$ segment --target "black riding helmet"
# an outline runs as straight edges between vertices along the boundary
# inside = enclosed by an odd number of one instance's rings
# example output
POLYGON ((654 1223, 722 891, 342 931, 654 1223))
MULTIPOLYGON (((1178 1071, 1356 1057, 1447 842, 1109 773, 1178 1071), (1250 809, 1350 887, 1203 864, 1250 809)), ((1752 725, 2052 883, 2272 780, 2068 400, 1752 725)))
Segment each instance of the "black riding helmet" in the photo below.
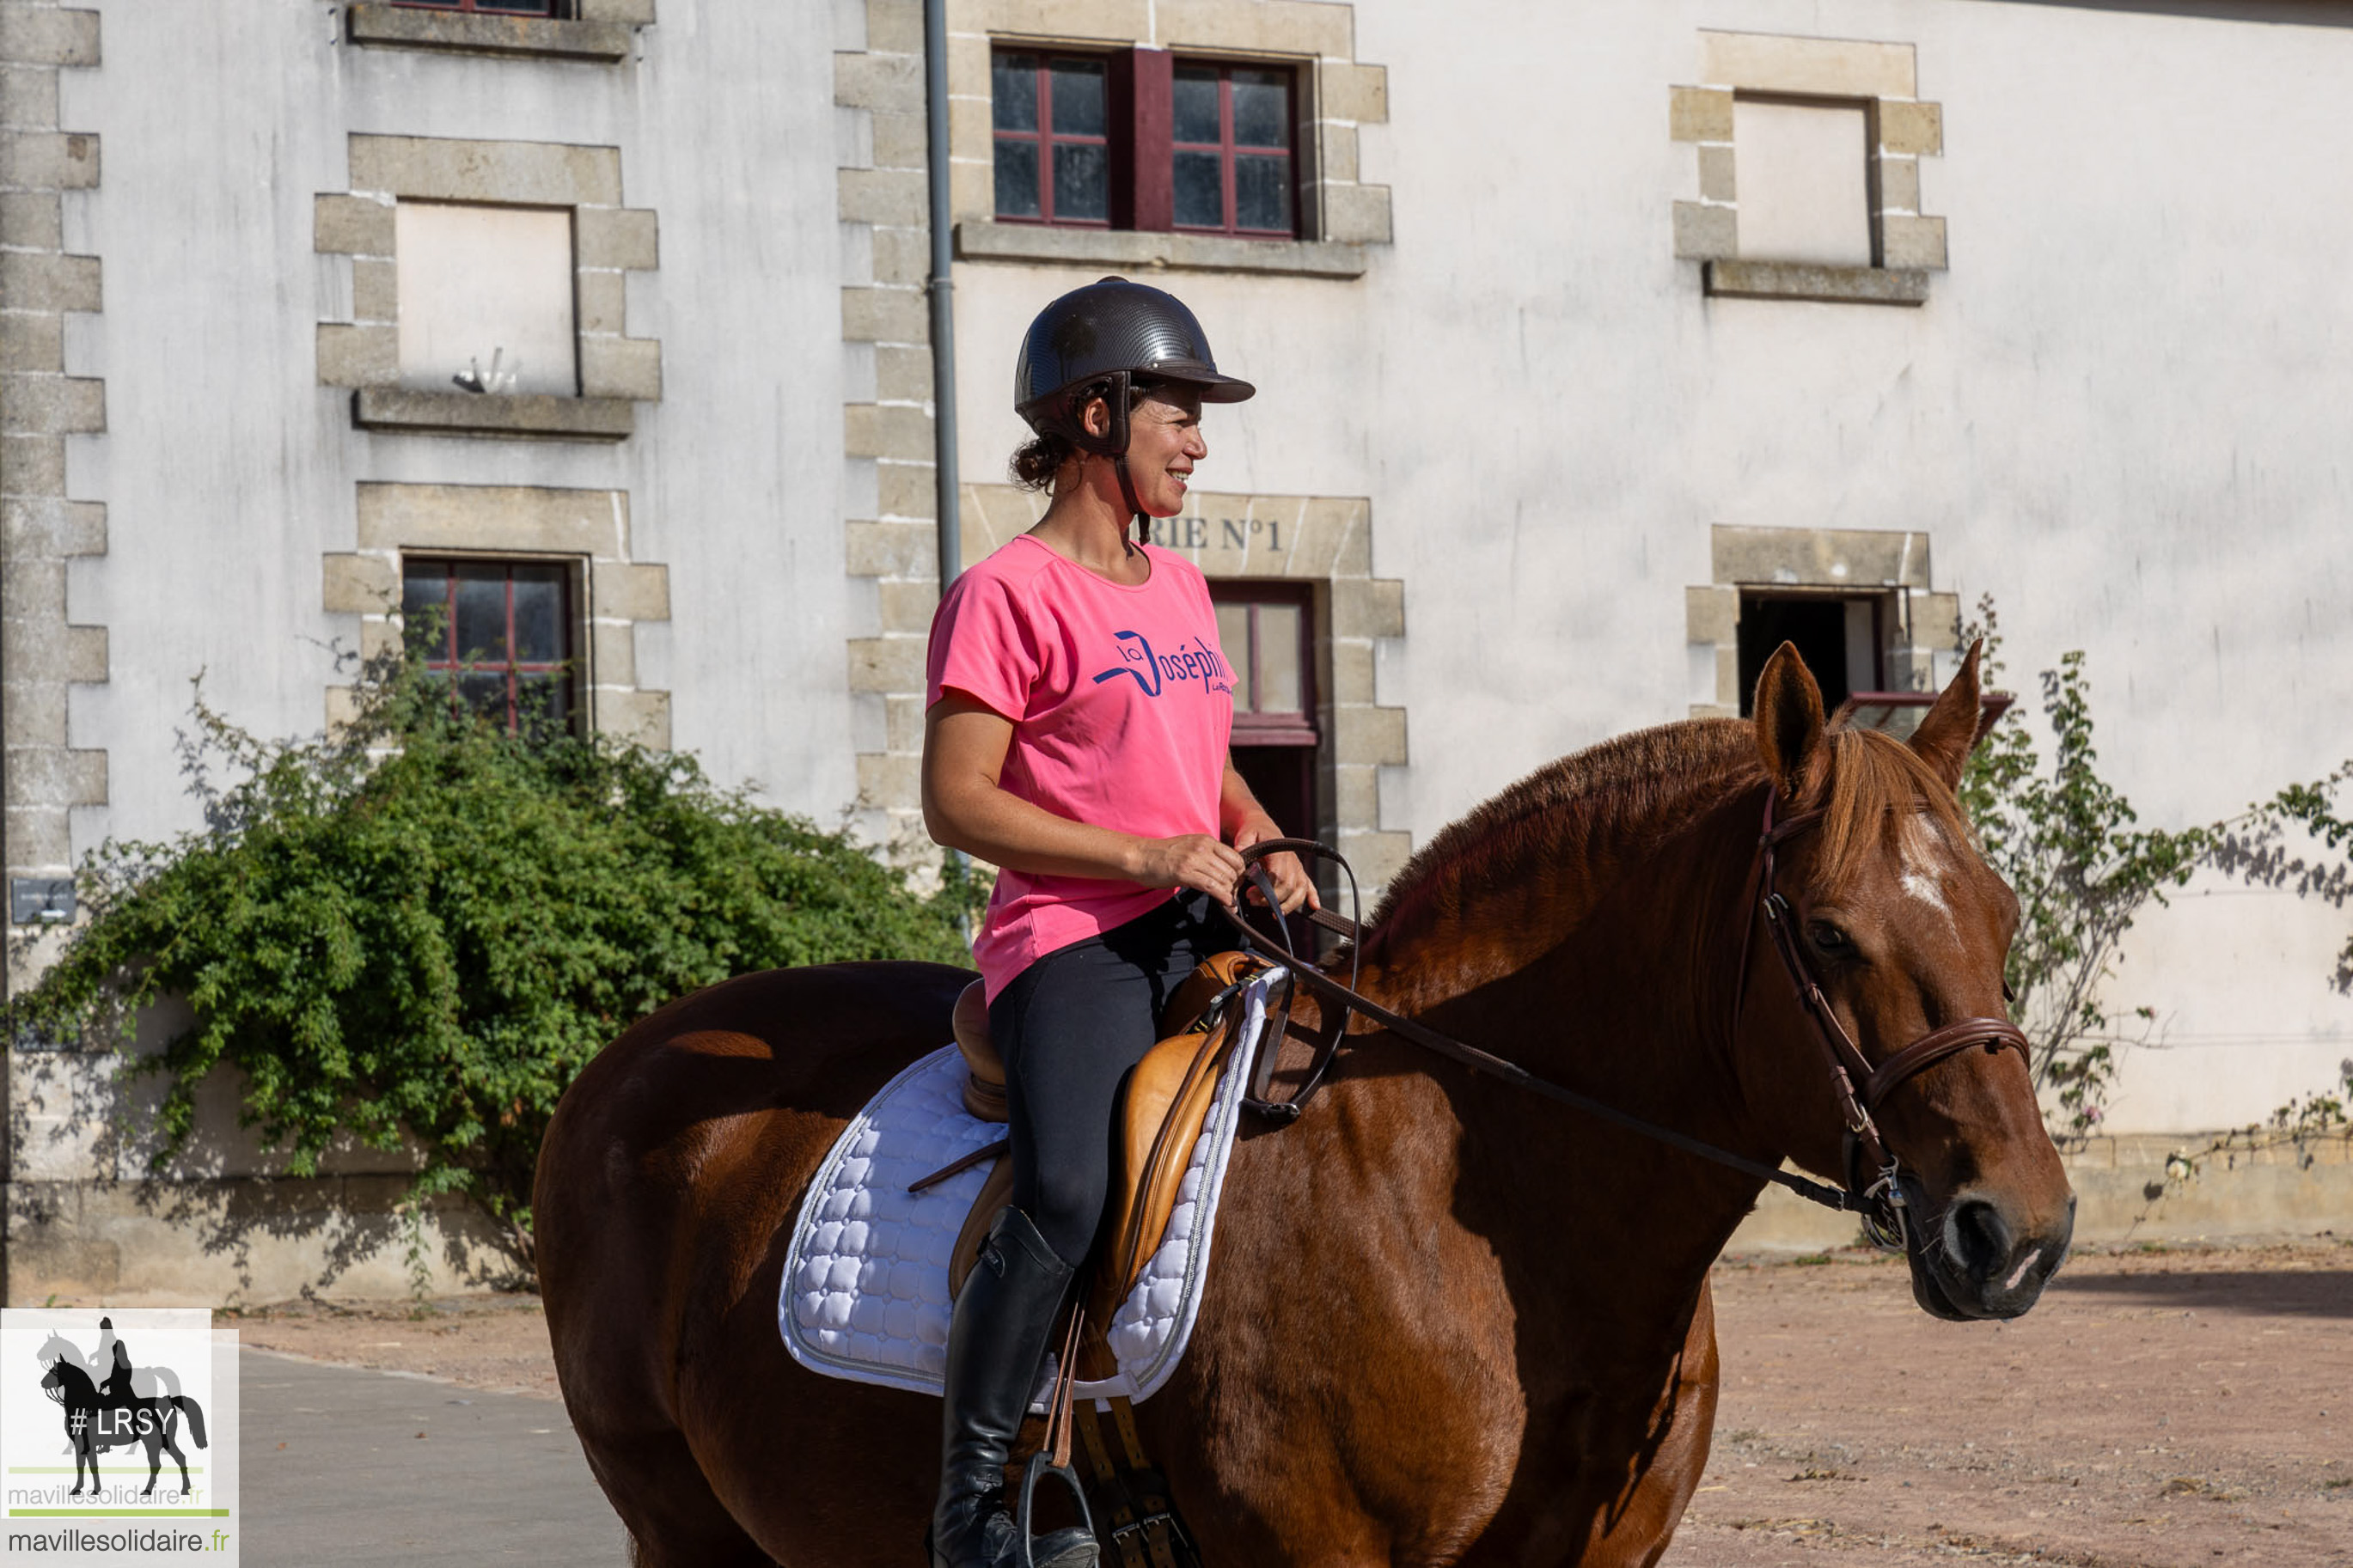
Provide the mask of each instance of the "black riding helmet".
POLYGON ((1237 403, 1255 395, 1252 384, 1219 373, 1198 321, 1180 300, 1165 291, 1113 276, 1060 296, 1040 312, 1027 331, 1016 368, 1015 409, 1039 435, 1060 435, 1082 450, 1111 458, 1130 514, 1144 517, 1126 468, 1130 404, 1135 391, 1163 384, 1180 384, 1196 390, 1204 403, 1237 403), (1111 427, 1103 437, 1090 436, 1080 420, 1086 405, 1098 396, 1106 400, 1111 427))

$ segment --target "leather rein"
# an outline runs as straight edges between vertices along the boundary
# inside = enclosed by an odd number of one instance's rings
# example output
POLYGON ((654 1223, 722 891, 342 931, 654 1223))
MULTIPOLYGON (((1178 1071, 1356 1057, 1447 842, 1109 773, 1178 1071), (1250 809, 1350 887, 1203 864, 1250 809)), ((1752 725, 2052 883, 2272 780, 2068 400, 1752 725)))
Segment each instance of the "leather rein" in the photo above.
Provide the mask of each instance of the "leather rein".
POLYGON ((1690 1137, 1533 1074, 1518 1065, 1386 1008, 1360 994, 1361 905, 1352 868, 1341 854, 1310 839, 1264 839, 1242 851, 1246 869, 1229 915, 1252 956, 1283 968, 1296 983, 1333 1006, 1304 1083, 1285 1101, 1265 1098, 1276 1052, 1261 1053, 1249 1108, 1285 1121, 1295 1120, 1323 1083, 1345 1040, 1352 1014, 1461 1065, 1662 1143, 1778 1185, 1822 1206, 1858 1215, 1873 1243, 1893 1252, 1908 1245, 1908 1208, 1898 1162, 1878 1130, 1873 1114, 1894 1089, 1937 1064, 1974 1047, 2016 1049, 2031 1068, 2030 1042, 2012 1023, 1991 1017, 1971 1017, 1932 1030, 1874 1067, 1838 1018, 1799 945, 1794 909, 1776 887, 1778 847, 1820 825, 1821 811, 1777 819, 1778 788, 1767 785, 1762 826, 1742 905, 1757 911, 1744 921, 1731 1023, 1736 1029, 1745 1000, 1749 950, 1760 917, 1824 1055, 1836 1104, 1846 1131, 1846 1183, 1843 1188, 1821 1184, 1690 1137), (1352 941, 1350 982, 1343 984, 1295 952, 1281 921, 1271 938, 1240 912, 1243 886, 1255 887, 1271 910, 1281 906, 1261 860, 1284 851, 1332 860, 1347 875, 1356 921, 1311 910, 1309 920, 1352 941))

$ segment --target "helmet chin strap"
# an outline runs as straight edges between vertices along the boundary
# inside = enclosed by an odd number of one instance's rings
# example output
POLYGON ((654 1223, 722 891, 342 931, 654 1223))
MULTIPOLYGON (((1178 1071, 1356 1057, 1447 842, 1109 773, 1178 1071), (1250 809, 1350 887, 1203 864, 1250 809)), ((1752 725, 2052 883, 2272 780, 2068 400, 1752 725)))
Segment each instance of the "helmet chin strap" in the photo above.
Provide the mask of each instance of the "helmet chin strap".
POLYGON ((1111 458, 1119 485, 1122 498, 1134 526, 1139 543, 1149 538, 1150 519, 1141 505, 1125 459, 1130 437, 1130 410, 1132 382, 1128 372, 1113 372, 1101 396, 1106 404, 1109 427, 1101 438, 1090 435, 1077 416, 1076 398, 1062 416, 1062 426, 1082 449, 1111 458))
POLYGON ((1151 520, 1141 506, 1128 469, 1125 453, 1122 451, 1112 458, 1113 468, 1120 485, 1123 500, 1133 521, 1137 543, 1148 541, 1151 520))

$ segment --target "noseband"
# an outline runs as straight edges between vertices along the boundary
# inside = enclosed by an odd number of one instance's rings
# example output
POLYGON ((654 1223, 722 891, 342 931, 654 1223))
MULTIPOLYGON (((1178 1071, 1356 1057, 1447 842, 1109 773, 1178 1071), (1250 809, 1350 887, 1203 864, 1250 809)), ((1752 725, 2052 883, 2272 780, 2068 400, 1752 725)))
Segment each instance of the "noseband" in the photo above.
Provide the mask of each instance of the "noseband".
MULTIPOLYGON (((1845 1127, 1846 1187, 1873 1243, 1886 1250, 1903 1250, 1907 1244, 1908 1204, 1901 1184, 1902 1167, 1877 1128, 1873 1114, 1894 1089, 1926 1069, 1974 1047, 2016 1049, 2031 1072, 2030 1043, 2022 1031, 2006 1020, 1982 1016, 1961 1019, 1922 1036, 1874 1067, 1837 1016, 1800 948, 1795 910, 1775 887, 1778 847, 1819 826, 1825 813, 1815 811, 1776 821, 1778 790, 1768 784, 1764 805, 1763 825, 1744 905, 1754 902, 1824 1055, 1837 1107, 1845 1127), (1866 1172, 1877 1173, 1868 1188, 1862 1184, 1866 1172)), ((1752 921, 1744 922, 1741 960, 1736 986, 1733 1022, 1736 1030, 1745 997, 1752 921)))
MULTIPOLYGON (((1820 825, 1824 814, 1819 811, 1777 820, 1778 787, 1767 784, 1758 846, 1744 889, 1741 946, 1731 1022, 1736 1031, 1744 1004, 1753 932, 1761 917, 1825 1057, 1833 1095, 1845 1129, 1846 1166, 1844 1188, 1830 1187, 1664 1128, 1529 1073, 1525 1068, 1396 1013, 1364 996, 1350 984, 1343 984, 1293 951, 1287 929, 1278 920, 1273 936, 1259 931, 1240 910, 1244 888, 1255 885, 1270 910, 1280 909, 1274 888, 1258 862, 1270 854, 1290 852, 1333 860, 1346 873, 1355 900, 1354 871, 1337 852, 1309 839, 1266 839, 1242 851, 1246 870, 1227 912, 1252 956, 1284 968, 1299 984, 1334 1005, 1306 1078, 1290 1100, 1265 1100, 1273 1062, 1271 1050, 1260 1064, 1250 1109, 1283 1121, 1294 1121, 1321 1086, 1347 1037, 1350 1013, 1450 1059, 1666 1144, 1778 1185, 1823 1206, 1857 1214, 1873 1243, 1893 1252, 1905 1249, 1910 1227, 1900 1163, 1888 1148, 1873 1115, 1894 1089, 1932 1067, 1974 1047, 2016 1049, 2031 1068, 2030 1042, 2008 1020, 1974 1016, 1932 1030, 1874 1067, 1841 1022, 1799 947, 1793 907, 1776 889, 1778 847, 1820 825)), ((1362 923, 1316 911, 1314 921, 1347 937, 1360 958, 1362 923)), ((1288 1023, 1289 997, 1285 994, 1274 1039, 1288 1023)))

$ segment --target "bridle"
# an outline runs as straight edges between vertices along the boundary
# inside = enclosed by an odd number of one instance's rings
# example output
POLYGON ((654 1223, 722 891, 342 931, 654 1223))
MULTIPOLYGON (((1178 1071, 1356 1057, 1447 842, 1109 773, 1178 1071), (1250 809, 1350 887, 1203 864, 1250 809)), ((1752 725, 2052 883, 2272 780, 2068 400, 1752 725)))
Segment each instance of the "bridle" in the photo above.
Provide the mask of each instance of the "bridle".
MULTIPOLYGON (((1860 1198, 1858 1211, 1873 1242, 1885 1250, 1904 1250, 1908 1241, 1908 1202, 1903 1190, 1901 1164, 1879 1131, 1873 1114, 1894 1089, 1936 1065, 1974 1047, 2015 1049, 2031 1072, 2031 1054, 2027 1036, 2007 1020, 1982 1016, 1965 1018, 1930 1031, 1874 1067, 1840 1021, 1799 947, 1795 910, 1775 886, 1778 847, 1818 826, 1825 814, 1818 810, 1776 821, 1778 790, 1767 785, 1761 832, 1745 904, 1754 902, 1822 1050, 1845 1134, 1846 1192, 1860 1198), (1862 1185, 1865 1173, 1877 1173, 1868 1188, 1862 1185)), ((1745 921, 1732 1016, 1736 1027, 1745 997, 1750 941, 1757 921, 1745 921)))
MULTIPOLYGON (((1261 1052, 1247 1106, 1285 1122, 1296 1119, 1324 1081, 1347 1037, 1351 1014, 1450 1059, 1661 1142, 1783 1187, 1810 1201, 1860 1216, 1867 1237, 1884 1250, 1905 1250, 1911 1235, 1901 1164, 1880 1132, 1873 1115, 1893 1090, 1932 1067, 1974 1047, 2015 1049, 2031 1065, 2028 1037, 2008 1020, 1974 1016, 1936 1028, 1874 1067, 1841 1023, 1799 946, 1793 908, 1776 888, 1778 847, 1820 825, 1820 811, 1777 820, 1778 786, 1767 784, 1762 829, 1744 889, 1741 947, 1731 1023, 1736 1028, 1745 1000, 1752 933, 1761 919, 1823 1052, 1846 1140, 1845 1185, 1831 1187, 1665 1128, 1536 1076, 1518 1065, 1389 1010, 1356 991, 1357 968, 1345 985, 1296 952, 1281 921, 1271 937, 1240 912, 1244 889, 1254 886, 1271 910, 1281 906, 1261 860, 1285 851, 1332 860, 1347 875, 1355 920, 1313 910, 1309 919, 1362 946, 1361 903, 1352 868, 1341 854, 1310 839, 1264 839, 1242 851, 1246 869, 1227 913, 1251 955, 1286 970, 1295 984, 1330 1004, 1307 1077, 1287 1100, 1267 1098, 1275 1051, 1261 1052)), ((1286 992, 1276 1020, 1276 1041, 1288 1023, 1290 996, 1286 992)))

